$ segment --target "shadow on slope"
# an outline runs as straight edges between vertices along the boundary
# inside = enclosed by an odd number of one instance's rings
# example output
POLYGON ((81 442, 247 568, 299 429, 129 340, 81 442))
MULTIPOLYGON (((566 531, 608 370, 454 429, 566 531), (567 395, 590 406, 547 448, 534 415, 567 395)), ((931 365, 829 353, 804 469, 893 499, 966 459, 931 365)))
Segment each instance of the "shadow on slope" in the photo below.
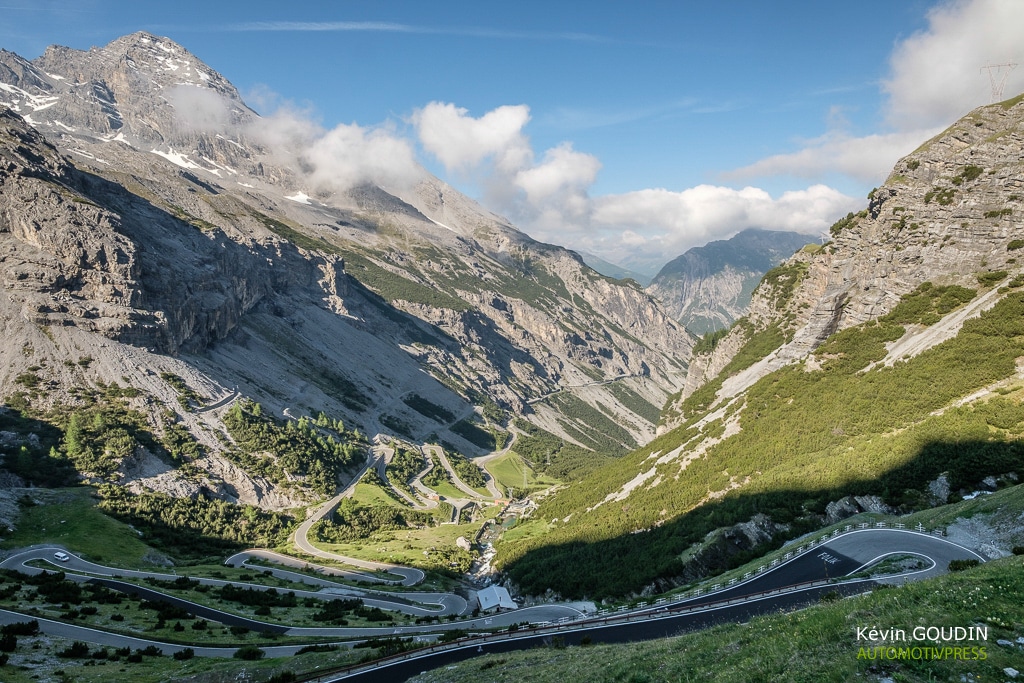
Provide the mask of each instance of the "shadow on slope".
POLYGON ((925 506, 927 483, 946 472, 952 491, 973 486, 988 475, 998 475, 1019 469, 1024 457, 1024 446, 1020 442, 970 441, 935 441, 924 443, 912 460, 876 478, 861 479, 836 488, 808 489, 793 488, 755 494, 732 492, 716 502, 704 504, 660 526, 610 538, 601 538, 602 531, 597 523, 580 529, 575 540, 533 548, 513 548, 502 567, 526 594, 541 594, 550 588, 565 598, 599 599, 636 593, 655 583, 658 592, 736 567, 781 546, 783 542, 821 527, 826 504, 849 495, 876 495, 901 511, 925 506), (787 528, 768 540, 749 548, 731 541, 728 534, 697 562, 685 563, 681 555, 713 531, 751 520, 757 514, 787 528))

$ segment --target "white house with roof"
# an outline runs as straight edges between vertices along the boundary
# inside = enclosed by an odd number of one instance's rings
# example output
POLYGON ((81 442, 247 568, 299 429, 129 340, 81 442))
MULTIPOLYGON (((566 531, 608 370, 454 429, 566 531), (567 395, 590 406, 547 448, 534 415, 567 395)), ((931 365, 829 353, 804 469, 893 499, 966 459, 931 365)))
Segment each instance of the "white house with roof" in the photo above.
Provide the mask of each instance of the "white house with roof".
POLYGON ((493 610, 510 609, 514 610, 519 607, 511 598, 508 590, 500 586, 493 585, 478 591, 477 596, 480 606, 481 612, 488 612, 493 610))

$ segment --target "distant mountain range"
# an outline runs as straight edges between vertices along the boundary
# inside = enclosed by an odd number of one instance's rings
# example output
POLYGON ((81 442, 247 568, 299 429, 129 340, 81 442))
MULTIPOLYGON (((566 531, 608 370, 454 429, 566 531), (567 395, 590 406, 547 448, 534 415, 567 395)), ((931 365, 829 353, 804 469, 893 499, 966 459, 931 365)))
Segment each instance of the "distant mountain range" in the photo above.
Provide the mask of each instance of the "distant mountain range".
POLYGON ((653 276, 634 271, 622 266, 611 263, 593 254, 577 251, 586 264, 599 273, 603 275, 617 279, 631 279, 644 287, 648 286, 653 278, 653 276))
POLYGON ((727 240, 712 241, 701 247, 693 248, 666 264, 650 283, 646 290, 662 301, 672 315, 694 334, 699 335, 726 328, 742 315, 756 286, 767 271, 787 259, 800 247, 818 240, 803 234, 790 232, 747 229, 727 240))

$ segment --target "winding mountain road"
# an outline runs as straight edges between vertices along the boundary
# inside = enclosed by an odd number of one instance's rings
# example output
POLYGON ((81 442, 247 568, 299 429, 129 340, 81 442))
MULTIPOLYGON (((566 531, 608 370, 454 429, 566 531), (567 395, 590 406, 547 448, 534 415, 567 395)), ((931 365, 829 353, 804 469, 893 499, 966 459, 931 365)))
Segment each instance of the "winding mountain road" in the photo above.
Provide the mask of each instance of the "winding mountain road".
POLYGON ((653 639, 723 623, 745 621, 756 615, 798 608, 817 602, 824 594, 834 592, 845 595, 862 592, 882 583, 898 583, 932 577, 945 572, 950 560, 986 560, 981 555, 940 537, 901 529, 866 528, 853 530, 811 546, 802 552, 731 587, 673 602, 668 601, 642 610, 616 614, 554 629, 498 634, 472 639, 466 644, 431 646, 426 650, 388 658, 367 666, 350 668, 324 681, 389 683, 404 681, 420 672, 483 654, 522 650, 549 644, 556 634, 566 645, 579 644, 586 638, 592 643, 632 642, 653 639), (835 584, 832 580, 854 574, 888 556, 906 554, 922 556, 930 562, 928 569, 877 579, 856 579, 835 584))
MULTIPOLYGON (((832 590, 843 594, 862 591, 880 583, 896 583, 943 574, 951 560, 973 559, 983 561, 983 556, 938 536, 901 529, 865 528, 810 541, 771 568, 765 567, 749 578, 724 588, 609 616, 588 619, 582 611, 566 605, 537 606, 473 619, 430 625, 377 628, 326 628, 292 627, 255 621, 174 597, 175 601, 189 611, 228 624, 245 622, 248 627, 298 637, 359 638, 384 635, 418 636, 451 628, 471 630, 501 628, 517 623, 574 622, 556 632, 568 642, 577 642, 586 635, 594 642, 618 642, 642 640, 722 622, 748 619, 755 614, 801 606, 832 590), (913 554, 927 559, 931 565, 926 569, 879 579, 859 579, 836 584, 830 581, 856 573, 887 556, 913 554)), ((422 670, 473 656, 479 651, 493 652, 532 647, 550 634, 507 634, 474 638, 472 646, 432 647, 430 652, 386 660, 369 669, 346 673, 347 680, 399 681, 422 670)), ((24 551, 0 563, 0 567, 35 573, 46 571, 27 563, 42 560, 67 573, 68 578, 78 581, 99 581, 115 589, 140 594, 150 592, 167 601, 168 595, 119 581, 116 577, 175 579, 175 575, 110 568, 71 555, 66 563, 54 561, 55 546, 24 551)), ((184 647, 40 618, 40 629, 45 633, 102 645, 141 647, 155 644, 169 654, 184 647)), ((411 604, 412 600, 436 600, 448 614, 454 614, 461 605, 447 604, 450 594, 399 593, 390 597, 387 609, 396 609, 398 605, 436 615, 442 612, 411 604)), ((322 586, 319 591, 295 591, 297 595, 329 599, 336 595, 359 595, 357 588, 323 586, 329 580, 299 575, 322 586)), ((230 656, 234 648, 193 648, 199 656, 230 656)), ((0 624, 36 617, 0 610, 0 624)), ((264 648, 273 656, 295 653, 297 646, 264 648)), ((214 579, 197 579, 209 585, 223 585, 230 582, 214 579)), ((365 603, 372 606, 374 598, 363 597, 365 603)))
POLYGON ((423 581, 425 574, 422 570, 393 564, 363 560, 325 551, 313 546, 308 539, 309 530, 317 523, 335 509, 342 499, 352 495, 358 482, 366 471, 372 467, 376 468, 390 448, 385 446, 376 446, 377 451, 368 451, 367 462, 346 488, 329 500, 317 507, 296 530, 292 538, 297 548, 312 556, 339 562, 363 569, 374 571, 384 571, 403 578, 395 580, 382 580, 378 577, 362 574, 358 575, 360 579, 380 582, 401 584, 407 586, 415 585, 423 581))
POLYGON ((484 500, 487 498, 462 481, 450 463, 442 448, 436 445, 429 444, 423 446, 424 452, 430 456, 435 458, 447 472, 453 484, 471 499, 478 500, 484 500))
MULTIPOLYGON (((219 587, 229 585, 256 590, 269 590, 279 593, 294 592, 296 596, 328 600, 339 598, 361 598, 365 605, 420 617, 458 615, 467 610, 466 600, 454 594, 431 592, 380 592, 348 586, 320 578, 276 568, 245 564, 248 558, 272 559, 276 562, 292 562, 295 567, 314 568, 321 572, 329 573, 332 568, 315 565, 265 550, 251 550, 234 555, 225 562, 236 566, 244 566, 258 572, 268 572, 280 578, 313 586, 318 589, 306 591, 221 579, 190 577, 204 585, 219 587)), ((64 562, 55 561, 54 553, 62 549, 55 547, 44 547, 23 551, 0 562, 0 568, 16 570, 28 574, 37 574, 45 570, 30 563, 47 562, 65 573, 72 580, 83 582, 98 582, 123 592, 136 591, 139 587, 119 580, 125 578, 170 581, 180 578, 179 574, 121 569, 95 564, 68 553, 69 559, 64 562)), ((287 628, 244 618, 218 610, 197 606, 208 612, 199 616, 230 625, 243 625, 255 630, 266 630, 286 632, 287 628)), ((180 605, 192 611, 191 602, 180 600, 180 605)), ((159 597, 173 602, 178 598, 159 597)), ((141 589, 162 596, 167 594, 141 589)))

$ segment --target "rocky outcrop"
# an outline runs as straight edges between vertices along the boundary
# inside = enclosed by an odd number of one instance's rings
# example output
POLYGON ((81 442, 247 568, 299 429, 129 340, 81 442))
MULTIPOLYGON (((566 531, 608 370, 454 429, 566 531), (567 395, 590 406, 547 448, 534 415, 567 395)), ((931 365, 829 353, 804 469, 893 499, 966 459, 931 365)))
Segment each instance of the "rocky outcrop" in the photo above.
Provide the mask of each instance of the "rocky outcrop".
POLYGON ((660 580, 646 589, 644 594, 655 594, 664 592, 678 586, 704 579, 731 567, 735 556, 766 546, 778 533, 787 531, 789 527, 775 523, 768 516, 758 513, 747 521, 711 532, 700 542, 693 546, 682 555, 683 569, 679 575, 670 579, 660 580))
MULTIPOLYGON (((836 223, 832 229, 832 242, 820 249, 798 253, 787 264, 806 263, 806 272, 792 296, 781 303, 775 300, 772 290, 764 286, 754 293, 749 316, 755 331, 777 323, 791 330, 786 343, 740 377, 724 383, 719 398, 736 395, 759 378, 781 366, 808 357, 830 334, 891 312, 902 296, 926 281, 978 288, 978 276, 990 271, 1015 270, 1021 244, 1024 205, 1024 96, 1012 100, 979 108, 898 162, 884 185, 871 193, 867 208, 836 223)), ((707 358, 697 357, 684 394, 688 394, 726 367, 752 330, 733 329, 707 358)))
POLYGON ((852 516, 865 512, 889 515, 895 512, 891 507, 887 505, 877 496, 849 496, 827 504, 825 514, 825 524, 830 525, 852 516))
POLYGON ((154 323, 154 317, 142 308, 145 296, 139 283, 140 269, 136 245, 120 232, 120 217, 90 201, 76 190, 76 175, 54 148, 20 118, 7 109, 0 109, 0 251, 3 255, 3 286, 9 297, 20 306, 23 319, 41 325, 74 325, 118 339, 132 339, 139 328, 154 323))

